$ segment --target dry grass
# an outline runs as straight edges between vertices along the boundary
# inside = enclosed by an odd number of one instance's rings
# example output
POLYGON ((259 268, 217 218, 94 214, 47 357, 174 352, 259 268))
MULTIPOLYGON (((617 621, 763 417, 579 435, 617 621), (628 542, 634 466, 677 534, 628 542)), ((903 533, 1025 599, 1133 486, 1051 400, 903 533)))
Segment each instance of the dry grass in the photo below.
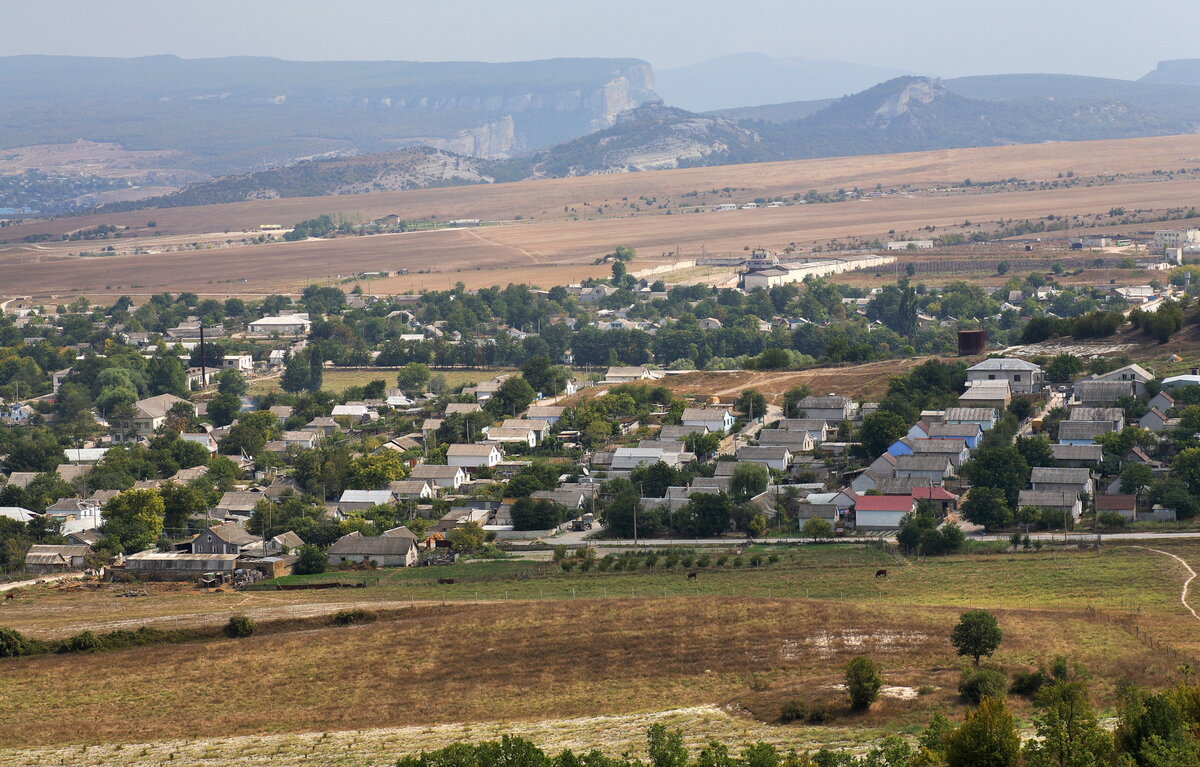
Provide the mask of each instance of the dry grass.
MULTIPOLYGON (((946 638, 958 614, 954 609, 851 605, 809 601, 709 597, 689 600, 619 600, 414 608, 401 619, 360 626, 107 653, 94 659, 105 669, 101 676, 92 658, 45 656, 7 661, 0 689, 7 708, 23 714, 0 721, 0 745, 21 746, 192 738, 483 721, 514 721, 653 711, 725 701, 769 717, 783 698, 820 696, 840 679, 840 667, 852 655, 869 654, 887 670, 889 683, 909 684, 932 674, 940 688, 951 684, 938 675, 959 665, 946 638)), ((1135 670, 1144 681, 1165 679, 1171 664, 1116 626, 1061 611, 1009 610, 999 612, 1008 637, 997 662, 1020 665, 1063 651, 1105 676, 1135 670)), ((864 717, 842 718, 840 723, 875 729, 926 716, 932 703, 951 705, 951 694, 944 690, 936 698, 909 702, 891 701, 864 717)))
MULTIPOLYGON (((1200 148, 1198 136, 958 150, 550 180, 512 184, 321 198, 304 198, 153 211, 163 236, 239 231, 267 222, 289 223, 324 212, 371 218, 402 210, 410 217, 509 219, 519 214, 533 220, 471 230, 421 231, 397 235, 225 248, 200 252, 85 259, 65 257, 95 243, 65 243, 0 248, 0 267, 9 271, 6 292, 62 294, 186 289, 211 292, 226 281, 231 291, 289 290, 339 274, 385 269, 436 270, 436 274, 399 278, 387 287, 400 291, 444 286, 447 277, 474 285, 524 280, 543 285, 595 274, 591 261, 620 243, 636 246, 646 258, 677 251, 682 258, 760 246, 780 250, 789 243, 856 237, 886 237, 889 230, 914 232, 927 225, 950 226, 963 222, 1103 212, 1112 207, 1159 210, 1178 206, 1200 191, 1200 180, 1144 182, 1044 191, 886 197, 869 201, 702 214, 625 214, 576 219, 563 218, 562 207, 608 201, 620 207, 642 195, 667 198, 696 190, 735 187, 739 198, 801 193, 810 189, 904 183, 927 184, 1007 177, 1052 179, 1066 168, 1082 175, 1192 166, 1200 148)), ((130 224, 148 247, 157 242, 144 227, 146 211, 125 214, 32 222, 5 230, 9 238, 40 232, 59 233, 105 222, 130 224)))
POLYGON ((687 395, 715 395, 727 400, 746 389, 754 389, 764 394, 770 402, 780 404, 784 393, 793 387, 808 385, 814 393, 836 392, 864 400, 882 396, 886 391, 889 379, 920 363, 924 358, 903 359, 839 367, 815 368, 807 370, 767 372, 745 371, 715 372, 703 371, 663 377, 661 383, 677 393, 687 395))

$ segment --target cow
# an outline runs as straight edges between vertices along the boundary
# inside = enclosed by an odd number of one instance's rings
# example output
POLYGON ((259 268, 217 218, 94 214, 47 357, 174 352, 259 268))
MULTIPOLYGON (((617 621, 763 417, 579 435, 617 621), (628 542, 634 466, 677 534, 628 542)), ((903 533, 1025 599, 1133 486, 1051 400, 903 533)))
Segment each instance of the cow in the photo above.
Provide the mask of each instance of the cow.
POLYGON ((885 577, 886 578, 889 572, 885 569, 878 569, 875 574, 875 578, 885 577))
POLYGON ((690 580, 696 580, 699 574, 695 571, 690 571, 687 575, 687 579, 690 580))
POLYGON ((6 601, 15 599, 15 593, 12 591, 10 591, 6 593, 5 598, 6 601))
POLYGON ((444 584, 451 585, 455 583, 455 578, 438 578, 437 581, 438 584, 444 584))

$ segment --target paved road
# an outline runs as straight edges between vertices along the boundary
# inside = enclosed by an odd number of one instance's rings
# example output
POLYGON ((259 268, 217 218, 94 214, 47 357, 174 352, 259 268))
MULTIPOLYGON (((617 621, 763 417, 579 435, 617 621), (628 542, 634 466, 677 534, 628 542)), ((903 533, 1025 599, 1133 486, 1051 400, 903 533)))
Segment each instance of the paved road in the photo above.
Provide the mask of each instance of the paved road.
MULTIPOLYGON (((583 540, 589 533, 562 534, 544 541, 548 543, 571 546, 588 545, 600 547, 612 547, 629 548, 635 546, 667 547, 672 546, 729 546, 754 543, 775 544, 827 544, 860 545, 875 541, 896 542, 895 536, 855 537, 836 538, 817 541, 803 537, 775 537, 764 539, 750 539, 739 537, 693 539, 638 539, 609 539, 583 540)), ((1101 534, 1101 541, 1121 541, 1125 540, 1154 541, 1200 539, 1200 531, 1190 532, 1140 532, 1101 534)), ((973 534, 966 537, 969 541, 1008 541, 1012 534, 973 534)), ((1062 533, 1030 533, 1031 540, 1053 541, 1062 539, 1062 533)), ((1074 540, 1092 534, 1085 531, 1071 534, 1074 540)), ((510 541, 514 548, 525 546, 530 542, 510 541)))

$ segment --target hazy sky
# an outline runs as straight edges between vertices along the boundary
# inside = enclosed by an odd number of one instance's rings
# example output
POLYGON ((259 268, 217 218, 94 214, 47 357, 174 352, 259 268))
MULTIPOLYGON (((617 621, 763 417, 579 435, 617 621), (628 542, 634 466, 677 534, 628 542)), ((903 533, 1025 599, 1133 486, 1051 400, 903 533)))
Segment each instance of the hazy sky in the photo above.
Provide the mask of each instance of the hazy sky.
POLYGON ((615 56, 644 58, 659 68, 683 65, 725 54, 750 52, 858 62, 945 76, 1007 72, 1055 72, 1137 78, 1162 59, 1200 57, 1200 45, 1185 31, 1200 28, 1200 4, 1194 0, 811 0, 457 0, 47 0, 21 3, 10 0, 2 5, 5 30, 0 55, 40 53, 127 57, 170 52, 187 58, 236 55, 264 55, 290 59, 519 60, 566 56, 615 56))

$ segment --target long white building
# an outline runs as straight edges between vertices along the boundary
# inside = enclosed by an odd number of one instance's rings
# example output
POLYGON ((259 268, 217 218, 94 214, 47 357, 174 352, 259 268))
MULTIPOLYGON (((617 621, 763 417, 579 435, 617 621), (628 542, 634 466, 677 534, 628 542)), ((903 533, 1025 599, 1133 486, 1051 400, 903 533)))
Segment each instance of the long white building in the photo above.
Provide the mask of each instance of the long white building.
POLYGON ((870 254, 861 256, 851 256, 840 258, 813 259, 802 263, 788 263, 775 265, 768 268, 749 271, 743 275, 742 282, 744 289, 767 288, 788 283, 799 282, 810 276, 818 277, 858 270, 876 268, 896 262, 895 256, 870 254))

